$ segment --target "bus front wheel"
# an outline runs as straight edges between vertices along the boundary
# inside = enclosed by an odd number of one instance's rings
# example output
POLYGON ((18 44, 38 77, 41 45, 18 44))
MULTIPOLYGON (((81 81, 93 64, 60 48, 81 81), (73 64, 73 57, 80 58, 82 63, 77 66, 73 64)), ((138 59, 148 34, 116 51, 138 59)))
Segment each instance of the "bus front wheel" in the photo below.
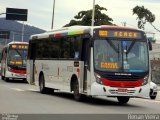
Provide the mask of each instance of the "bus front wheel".
POLYGON ((9 78, 5 77, 4 76, 4 80, 7 82, 9 82, 9 78))
POLYGON ((2 80, 4 80, 4 76, 2 76, 2 80))
POLYGON ((118 97, 117 98, 120 104, 126 104, 129 100, 131 98, 127 97, 120 97, 122 96, 118 97))
POLYGON ((45 82, 44 75, 40 75, 39 84, 40 91, 43 95, 44 94, 46 93, 45 82))
POLYGON ((150 99, 155 100, 156 98, 156 96, 150 96, 150 99))

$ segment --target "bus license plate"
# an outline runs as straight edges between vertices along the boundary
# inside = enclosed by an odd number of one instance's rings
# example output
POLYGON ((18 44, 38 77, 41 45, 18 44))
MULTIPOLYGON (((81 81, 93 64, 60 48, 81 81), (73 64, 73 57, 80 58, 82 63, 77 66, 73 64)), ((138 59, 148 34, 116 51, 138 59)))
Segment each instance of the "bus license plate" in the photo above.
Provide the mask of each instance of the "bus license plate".
POLYGON ((127 93, 128 91, 128 89, 124 89, 120 88, 118 89, 118 93, 127 93))
POLYGON ((25 75, 21 74, 15 74, 16 77, 25 77, 25 75))

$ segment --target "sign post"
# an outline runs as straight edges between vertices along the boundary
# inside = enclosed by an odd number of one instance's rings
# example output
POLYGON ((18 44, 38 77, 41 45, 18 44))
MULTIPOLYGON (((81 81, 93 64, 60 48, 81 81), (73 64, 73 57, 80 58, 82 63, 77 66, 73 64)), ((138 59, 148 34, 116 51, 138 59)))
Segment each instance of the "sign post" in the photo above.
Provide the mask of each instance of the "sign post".
POLYGON ((53 2, 53 9, 52 18, 52 22, 51 29, 53 29, 54 20, 54 16, 55 6, 55 0, 53 2))

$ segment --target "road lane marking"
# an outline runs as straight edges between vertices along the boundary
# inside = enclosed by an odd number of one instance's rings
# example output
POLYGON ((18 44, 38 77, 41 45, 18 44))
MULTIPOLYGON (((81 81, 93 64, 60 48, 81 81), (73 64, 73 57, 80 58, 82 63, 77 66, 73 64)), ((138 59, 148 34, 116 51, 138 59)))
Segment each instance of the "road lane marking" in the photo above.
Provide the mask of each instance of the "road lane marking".
POLYGON ((39 91, 36 89, 27 89, 30 91, 39 91))
POLYGON ((23 91, 25 91, 23 89, 15 88, 10 88, 10 89, 22 92, 23 91))

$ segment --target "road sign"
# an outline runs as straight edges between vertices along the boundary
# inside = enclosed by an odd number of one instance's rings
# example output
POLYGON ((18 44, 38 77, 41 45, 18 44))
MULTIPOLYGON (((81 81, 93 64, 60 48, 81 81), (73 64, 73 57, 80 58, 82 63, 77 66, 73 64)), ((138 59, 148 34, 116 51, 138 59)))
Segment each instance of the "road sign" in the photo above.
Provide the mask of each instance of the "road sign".
POLYGON ((10 31, 0 31, 0 38, 5 39, 9 39, 10 37, 10 31))
POLYGON ((27 17, 28 11, 27 9, 23 9, 13 8, 7 8, 6 11, 6 20, 16 20, 23 21, 27 21, 27 17))

